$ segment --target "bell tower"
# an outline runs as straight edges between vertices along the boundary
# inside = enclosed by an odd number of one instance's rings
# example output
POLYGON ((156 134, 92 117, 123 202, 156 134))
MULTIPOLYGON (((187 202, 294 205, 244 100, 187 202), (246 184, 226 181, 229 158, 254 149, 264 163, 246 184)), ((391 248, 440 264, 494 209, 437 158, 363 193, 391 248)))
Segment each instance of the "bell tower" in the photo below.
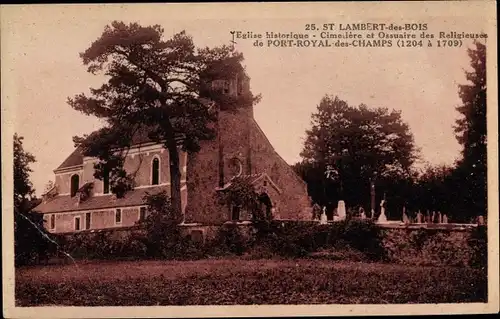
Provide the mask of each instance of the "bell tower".
POLYGON ((241 175, 250 174, 252 169, 250 134, 250 121, 253 120, 253 105, 246 101, 252 96, 250 90, 249 78, 242 69, 242 71, 234 75, 227 79, 215 80, 212 83, 212 88, 227 97, 228 105, 218 105, 217 126, 218 160, 218 186, 222 187, 233 178, 241 175))

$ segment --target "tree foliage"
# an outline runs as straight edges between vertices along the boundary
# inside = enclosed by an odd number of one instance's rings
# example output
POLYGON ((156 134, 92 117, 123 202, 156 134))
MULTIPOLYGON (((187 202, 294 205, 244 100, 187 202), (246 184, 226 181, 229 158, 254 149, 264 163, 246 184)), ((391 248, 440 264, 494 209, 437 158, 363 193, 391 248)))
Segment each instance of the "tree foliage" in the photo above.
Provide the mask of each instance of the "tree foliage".
POLYGON ((253 220, 257 220, 264 219, 266 216, 263 215, 263 211, 261 208, 261 204, 259 200, 259 195, 256 191, 253 185, 245 180, 237 179, 232 180, 230 189, 225 190, 217 193, 218 200, 220 204, 230 206, 237 206, 244 210, 248 211, 252 214, 253 220))
POLYGON ((147 255, 151 257, 165 257, 173 254, 181 239, 181 235, 177 226, 182 220, 182 216, 172 208, 171 201, 168 194, 164 191, 156 194, 147 194, 144 198, 147 205, 147 216, 145 220, 138 222, 143 225, 146 230, 147 255))
POLYGON ((43 216, 31 210, 41 202, 34 196, 35 190, 29 178, 31 171, 30 164, 35 163, 35 157, 30 153, 24 150, 22 137, 15 134, 13 138, 14 160, 14 239, 15 265, 21 265, 36 262, 46 258, 49 245, 47 238, 48 235, 43 226, 43 216))
POLYGON ((331 199, 345 199, 349 205, 369 204, 369 185, 372 178, 377 177, 379 183, 390 179, 411 177, 411 167, 418 154, 414 143, 413 136, 408 126, 401 118, 401 113, 396 111, 390 111, 386 108, 370 108, 363 104, 357 107, 350 105, 337 97, 325 96, 321 101, 312 117, 312 128, 306 132, 306 138, 303 150, 301 154, 303 161, 294 168, 308 181, 314 181, 312 196, 314 201, 329 205, 331 199), (341 188, 348 191, 341 192, 341 188))
POLYGON ((486 101, 486 45, 479 42, 475 42, 475 48, 468 50, 472 71, 465 71, 466 79, 470 83, 459 85, 459 95, 463 103, 456 108, 460 115, 460 117, 456 122, 455 130, 457 139, 463 147, 462 152, 462 158, 458 163, 457 174, 462 181, 461 189, 461 193, 463 204, 469 211, 469 215, 475 216, 480 215, 485 215, 487 210, 487 204, 486 200, 487 194, 487 152, 486 101))
POLYGON ((24 150, 23 143, 24 138, 17 135, 17 133, 13 137, 14 157, 14 206, 21 211, 27 210, 23 206, 28 201, 32 199, 35 191, 31 182, 28 177, 32 171, 29 165, 36 162, 35 157, 30 153, 24 150))
POLYGON ((127 24, 115 21, 104 28, 102 35, 80 56, 89 73, 106 75, 109 80, 100 87, 90 89, 90 95, 79 94, 67 101, 75 109, 85 114, 95 116, 105 121, 107 126, 92 136, 83 138, 75 138, 75 143, 81 145, 86 155, 96 157, 101 161, 95 166, 95 177, 101 179, 105 173, 110 175, 111 191, 120 196, 133 187, 133 175, 123 170, 124 158, 131 145, 134 134, 146 127, 149 131, 148 136, 151 140, 161 143, 168 149, 170 158, 171 194, 173 209, 180 211, 180 192, 179 147, 186 151, 195 152, 199 150, 200 141, 214 138, 214 128, 212 124, 216 119, 216 114, 211 106, 216 104, 220 109, 229 110, 252 106, 258 99, 248 92, 235 96, 228 96, 212 87, 212 81, 231 78, 245 73, 242 66, 243 56, 227 46, 197 49, 191 37, 183 31, 166 40, 163 39, 164 29, 158 25, 144 27, 136 23, 127 24))

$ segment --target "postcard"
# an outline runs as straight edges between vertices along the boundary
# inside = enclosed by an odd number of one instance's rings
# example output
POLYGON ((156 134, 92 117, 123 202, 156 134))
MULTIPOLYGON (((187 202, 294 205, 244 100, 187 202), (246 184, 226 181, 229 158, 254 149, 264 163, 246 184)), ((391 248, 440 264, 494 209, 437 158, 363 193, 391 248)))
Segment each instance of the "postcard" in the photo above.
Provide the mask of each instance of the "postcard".
POLYGON ((493 1, 403 1, 399 2, 74 4, 1 5, 2 161, 3 310, 5 318, 74 318, 316 316, 495 313, 499 312, 498 181, 497 19, 493 1))

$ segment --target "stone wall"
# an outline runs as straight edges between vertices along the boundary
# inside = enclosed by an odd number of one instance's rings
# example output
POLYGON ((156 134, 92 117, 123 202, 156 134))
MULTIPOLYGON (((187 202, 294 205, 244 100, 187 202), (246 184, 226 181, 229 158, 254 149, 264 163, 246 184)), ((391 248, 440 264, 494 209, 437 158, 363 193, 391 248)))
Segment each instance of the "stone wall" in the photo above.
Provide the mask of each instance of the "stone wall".
POLYGON ((80 231, 76 231, 77 232, 100 229, 117 228, 134 226, 139 219, 139 207, 126 207, 124 208, 120 208, 122 213, 121 219, 121 223, 115 223, 115 217, 116 209, 108 209, 88 211, 80 211, 49 214, 44 214, 44 225, 50 232, 59 233, 64 233, 75 232, 75 217, 80 217, 80 231), (49 229, 50 218, 51 215, 55 215, 55 229, 49 229), (90 224, 88 228, 86 226, 86 214, 90 214, 90 224))
POLYGON ((76 169, 67 172, 55 174, 55 180, 54 185, 57 186, 58 192, 60 194, 70 194, 71 186, 70 184, 71 178, 75 174, 79 176, 80 185, 83 185, 83 182, 82 182, 84 174, 84 170, 80 169, 76 169))
MULTIPOLYGON (((278 218, 285 219, 306 220, 311 218, 310 212, 311 208, 306 184, 276 152, 260 128, 246 109, 234 113, 224 112, 220 114, 220 127, 224 167, 224 182, 228 182, 239 171, 230 165, 231 161, 235 159, 241 163, 242 169, 242 174, 254 174, 267 173, 282 192, 277 196, 273 193, 273 199, 278 209, 278 218)), ((218 139, 213 140, 202 142, 200 151, 188 155, 187 174, 188 196, 188 205, 186 209, 186 223, 220 224, 230 219, 228 207, 222 207, 217 203, 215 190, 219 185, 219 148, 218 139)))
POLYGON ((307 220, 311 220, 311 204, 308 196, 306 184, 280 156, 275 150, 263 132, 255 121, 251 120, 250 125, 251 154, 252 162, 252 173, 267 173, 281 190, 278 206, 280 219, 307 220))
MULTIPOLYGON (((201 223, 210 225, 222 223, 229 220, 230 216, 228 208, 218 205, 216 197, 216 188, 219 187, 219 148, 218 137, 213 140, 200 142, 200 151, 188 155, 187 173, 188 203, 186 209, 186 223, 201 223)), ((224 163, 229 163, 231 159, 236 158, 244 165, 247 161, 248 138, 247 127, 248 118, 243 110, 235 113, 225 112, 220 113, 220 135, 221 141, 224 146, 222 150, 224 163)), ((228 182, 233 175, 233 173, 228 165, 224 165, 224 182, 228 182)))
POLYGON ((453 230, 439 229, 428 229, 424 228, 416 229, 394 228, 386 228, 383 232, 383 245, 391 262, 412 265, 440 265, 459 266, 468 265, 473 253, 471 248, 468 243, 469 238, 474 230, 463 230, 457 229, 453 230))

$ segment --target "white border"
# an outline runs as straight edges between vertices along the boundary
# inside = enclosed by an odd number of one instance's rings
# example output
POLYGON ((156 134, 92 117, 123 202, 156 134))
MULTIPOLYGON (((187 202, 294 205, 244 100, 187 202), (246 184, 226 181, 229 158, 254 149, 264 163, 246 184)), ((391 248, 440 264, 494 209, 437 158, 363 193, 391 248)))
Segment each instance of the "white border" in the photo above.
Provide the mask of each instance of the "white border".
MULTIPOLYGON (((488 236, 489 266, 488 295, 489 303, 452 304, 378 305, 309 305, 241 306, 127 307, 33 307, 24 308, 15 307, 13 291, 14 289, 13 244, 12 156, 11 137, 14 131, 11 124, 17 120, 12 108, 17 102, 15 94, 9 93, 18 91, 17 82, 9 80, 9 56, 7 50, 1 50, 2 78, 2 139, 6 139, 2 145, 2 176, 4 195, 2 199, 3 217, 3 286, 4 316, 10 318, 52 318, 56 317, 89 318, 118 317, 124 318, 139 317, 165 317, 166 312, 171 317, 191 317, 202 313, 204 317, 294 316, 313 315, 387 315, 402 314, 406 315, 423 314, 458 314, 495 313, 499 311, 498 277, 498 150, 498 139, 497 53, 496 13, 493 1, 425 2, 413 2, 358 3, 354 2, 332 3, 227 3, 221 8, 219 4, 170 4, 164 19, 174 18, 187 20, 192 19, 233 19, 237 17, 242 20, 259 19, 299 19, 306 20, 333 15, 355 16, 371 18, 383 18, 406 17, 417 21, 419 17, 438 17, 445 18, 452 15, 466 19, 481 18, 488 22, 488 27, 485 31, 489 33, 487 54, 488 68, 488 116, 487 127, 489 140, 494 142, 488 144, 488 236)), ((92 10, 95 16, 109 18, 113 9, 117 15, 122 10, 133 10, 138 17, 152 11, 164 8, 166 4, 107 4, 102 5, 42 5, 2 7, 0 13, 2 22, 14 16, 25 16, 31 13, 50 16, 51 10, 66 10, 68 15, 78 15, 79 10, 92 10)), ((9 48, 9 38, 2 33, 2 48, 9 48)))

